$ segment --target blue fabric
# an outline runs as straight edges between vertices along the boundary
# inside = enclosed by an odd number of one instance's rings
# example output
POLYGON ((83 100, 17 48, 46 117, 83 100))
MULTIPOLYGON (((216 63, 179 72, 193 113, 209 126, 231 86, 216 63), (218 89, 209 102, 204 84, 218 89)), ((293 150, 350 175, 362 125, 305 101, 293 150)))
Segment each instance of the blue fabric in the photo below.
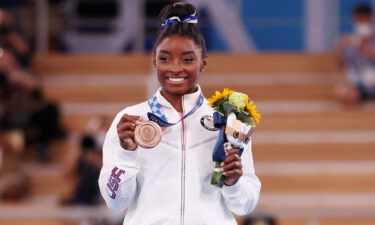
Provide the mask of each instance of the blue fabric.
POLYGON ((183 23, 191 20, 195 20, 198 18, 194 15, 189 15, 185 17, 180 20, 176 18, 170 19, 165 19, 163 24, 162 25, 162 30, 163 30, 167 29, 170 25, 176 22, 180 22, 183 23))
POLYGON ((166 117, 165 116, 160 110, 161 107, 157 100, 157 97, 156 96, 152 96, 148 101, 148 103, 152 113, 157 117, 159 117, 161 120, 166 121, 167 121, 166 117))
POLYGON ((181 19, 182 22, 186 22, 191 20, 195 20, 198 18, 194 15, 189 15, 181 19))
POLYGON ((216 128, 221 128, 221 127, 226 125, 227 118, 223 115, 218 112, 214 112, 213 116, 214 126, 216 128))
POLYGON ((203 95, 201 94, 198 101, 197 102, 193 109, 188 113, 183 116, 180 120, 175 123, 169 123, 166 118, 164 114, 162 113, 160 109, 161 107, 157 100, 156 96, 151 97, 148 102, 151 112, 148 112, 147 115, 149 120, 154 122, 163 127, 169 127, 174 125, 185 119, 194 113, 197 109, 203 105, 204 99, 205 99, 203 95))
MULTIPOLYGON (((220 128, 220 130, 217 141, 216 142, 213 150, 212 159, 214 161, 224 161, 226 158, 224 147, 225 139, 225 130, 227 118, 223 115, 217 112, 214 112, 213 117, 214 122, 214 126, 217 128, 220 128)), ((242 148, 240 148, 238 154, 241 158, 244 149, 242 148)))
POLYGON ((164 30, 168 28, 169 26, 179 20, 175 19, 166 19, 162 25, 162 30, 164 30))
POLYGON ((214 147, 212 156, 212 160, 215 161, 223 161, 227 158, 226 157, 224 149, 224 135, 225 126, 222 126, 220 129, 219 135, 214 147))
POLYGON ((175 125, 168 122, 167 121, 162 119, 156 115, 152 113, 148 112, 147 115, 149 120, 154 122, 158 124, 159 126, 164 127, 169 127, 173 125, 175 125))
POLYGON ((214 122, 214 126, 217 128, 220 128, 220 130, 217 141, 216 142, 213 150, 212 159, 214 161, 223 161, 227 158, 226 157, 224 149, 224 130, 226 126, 226 122, 227 118, 221 114, 217 112, 214 112, 213 117, 214 122))

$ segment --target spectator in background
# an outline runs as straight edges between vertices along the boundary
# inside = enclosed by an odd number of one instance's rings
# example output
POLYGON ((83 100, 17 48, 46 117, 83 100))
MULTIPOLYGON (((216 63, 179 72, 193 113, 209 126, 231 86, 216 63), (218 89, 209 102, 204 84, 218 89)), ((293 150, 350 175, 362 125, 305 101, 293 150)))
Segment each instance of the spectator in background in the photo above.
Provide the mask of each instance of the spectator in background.
POLYGON ((12 86, 29 90, 35 90, 41 88, 41 80, 37 77, 21 68, 13 51, 5 46, 0 44, 0 70, 1 76, 5 76, 9 83, 12 86))
POLYGON ((0 47, 0 61, 1 99, 0 106, 1 110, 0 117, 0 128, 4 130, 4 132, 16 132, 21 134, 24 140, 25 138, 26 129, 29 123, 31 115, 37 108, 34 103, 32 94, 34 91, 39 89, 39 82, 37 78, 19 68, 12 51, 1 46, 0 47))
POLYGON ((107 117, 103 115, 99 116, 95 116, 90 118, 88 122, 86 127, 86 131, 87 135, 88 135, 95 139, 96 142, 100 149, 101 149, 104 143, 105 137, 108 130, 111 124, 111 122, 108 117, 107 117))
POLYGON ((0 128, 0 201, 16 201, 21 200, 26 197, 29 193, 30 189, 28 180, 24 171, 21 165, 21 150, 23 146, 22 138, 19 133, 15 132, 6 132, 0 128))
POLYGON ((0 79, 1 85, 0 96, 2 100, 0 104, 0 127, 7 130, 16 130, 23 133, 24 138, 29 146, 33 146, 36 151, 39 161, 44 162, 48 162, 48 152, 49 144, 56 138, 64 137, 65 133, 60 124, 60 113, 58 107, 44 98, 42 94, 41 81, 39 78, 23 69, 20 66, 13 51, 8 48, 0 46, 0 79))
POLYGON ((10 13, 5 10, 0 8, 0 45, 8 48, 14 52, 17 61, 21 68, 25 68, 29 66, 30 62, 31 53, 31 49, 29 45, 25 39, 17 29, 15 23, 14 19, 10 13))
POLYGON ((70 166, 72 168, 67 168, 68 172, 70 169, 78 179, 78 181, 74 188, 73 194, 67 198, 62 200, 62 205, 97 205, 99 198, 99 188, 97 180, 99 177, 100 169, 102 165, 101 148, 97 144, 94 137, 87 135, 82 135, 79 145, 79 153, 77 158, 73 159, 74 162, 70 166))
POLYGON ((78 138, 72 136, 71 140, 74 147, 69 149, 66 156, 65 169, 65 175, 70 176, 74 175, 78 178, 78 182, 75 186, 73 193, 69 197, 62 200, 62 204, 83 205, 95 205, 98 203, 99 191, 97 180, 99 177, 100 169, 102 165, 102 154, 101 150, 105 137, 107 131, 110 125, 110 121, 108 117, 104 116, 94 116, 89 119, 86 126, 85 133, 78 138))
POLYGON ((373 27, 373 13, 372 8, 368 5, 362 4, 356 6, 353 12, 354 32, 351 34, 344 36, 340 41, 338 49, 338 59, 339 63, 346 73, 346 80, 337 86, 335 90, 337 96, 344 104, 349 106, 366 101, 375 99, 375 39, 373 27))

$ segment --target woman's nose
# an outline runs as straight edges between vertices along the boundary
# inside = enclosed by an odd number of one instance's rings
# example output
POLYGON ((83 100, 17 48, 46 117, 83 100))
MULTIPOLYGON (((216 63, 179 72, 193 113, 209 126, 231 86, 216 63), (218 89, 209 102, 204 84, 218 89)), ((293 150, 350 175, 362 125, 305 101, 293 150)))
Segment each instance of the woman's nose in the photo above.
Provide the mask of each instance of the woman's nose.
POLYGON ((169 71, 173 74, 177 75, 178 74, 183 71, 181 64, 177 62, 173 63, 172 63, 169 69, 169 71))

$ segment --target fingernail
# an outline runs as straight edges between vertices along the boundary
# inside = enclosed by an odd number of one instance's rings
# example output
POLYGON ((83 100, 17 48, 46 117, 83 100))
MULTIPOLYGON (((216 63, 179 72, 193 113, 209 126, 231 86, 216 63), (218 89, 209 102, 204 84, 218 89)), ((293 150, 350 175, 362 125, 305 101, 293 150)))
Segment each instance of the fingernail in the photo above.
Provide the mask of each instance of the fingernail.
POLYGON ((224 171, 224 169, 222 168, 220 170, 222 174, 224 171))
POLYGON ((135 123, 136 125, 140 125, 142 123, 138 120, 136 120, 135 123))
POLYGON ((223 161, 220 165, 222 168, 224 166, 224 162, 223 161))
POLYGON ((228 175, 224 172, 221 174, 226 175, 228 175))

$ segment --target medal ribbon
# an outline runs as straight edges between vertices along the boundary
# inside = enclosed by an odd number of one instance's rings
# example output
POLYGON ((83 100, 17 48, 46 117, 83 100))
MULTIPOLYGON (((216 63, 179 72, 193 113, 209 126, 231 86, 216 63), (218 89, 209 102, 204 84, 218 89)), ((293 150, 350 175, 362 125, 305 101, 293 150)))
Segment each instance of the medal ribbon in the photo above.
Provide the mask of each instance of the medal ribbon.
POLYGON ((152 112, 148 112, 147 115, 150 121, 152 121, 158 124, 159 126, 164 127, 169 127, 175 125, 188 117, 194 113, 197 109, 203 105, 204 100, 204 96, 201 94, 198 101, 197 102, 193 109, 188 113, 183 116, 180 120, 175 123, 171 123, 167 122, 167 120, 165 116, 161 111, 161 107, 157 100, 157 96, 152 96, 148 101, 149 106, 152 112))

